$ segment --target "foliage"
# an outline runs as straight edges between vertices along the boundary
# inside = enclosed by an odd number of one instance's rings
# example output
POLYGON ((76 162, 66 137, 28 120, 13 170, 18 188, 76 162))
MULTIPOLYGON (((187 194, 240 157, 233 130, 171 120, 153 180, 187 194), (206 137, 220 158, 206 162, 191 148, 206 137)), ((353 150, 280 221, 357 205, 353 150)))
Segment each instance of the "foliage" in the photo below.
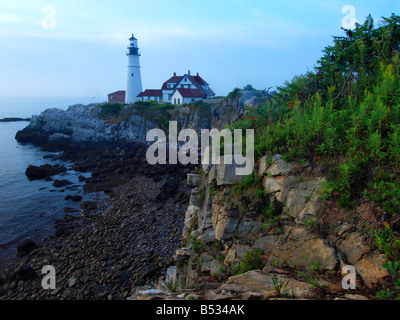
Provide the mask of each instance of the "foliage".
POLYGON ((400 272, 399 268, 400 264, 398 261, 393 262, 391 261, 387 261, 383 266, 384 268, 388 270, 389 274, 394 278, 394 290, 392 291, 388 288, 384 289, 380 291, 376 294, 376 298, 379 300, 387 300, 395 298, 396 300, 400 300, 400 272))
POLYGON ((282 279, 277 277, 276 274, 273 274, 272 279, 273 283, 273 287, 278 297, 280 297, 283 293, 289 283, 289 281, 284 282, 282 279))
POLYGON ((229 93, 226 99, 236 99, 240 97, 241 97, 241 93, 239 88, 235 88, 232 92, 229 93))
POLYGON ((393 230, 386 227, 382 230, 376 230, 374 235, 375 239, 375 242, 379 250, 381 250, 386 256, 388 260, 396 261, 400 261, 400 240, 395 238, 395 236, 393 230))
POLYGON ((106 104, 102 104, 95 107, 96 109, 100 109, 101 111, 100 117, 103 119, 107 119, 113 117, 118 117, 125 106, 126 105, 119 103, 104 103, 106 104))
POLYGON ((262 250, 252 250, 252 251, 245 252, 247 253, 240 259, 240 261, 239 265, 235 266, 232 271, 233 275, 237 275, 245 273, 252 270, 256 270, 261 268, 262 267, 261 262, 261 258, 262 250))
POLYGON ((314 70, 298 76, 278 89, 274 97, 280 101, 279 106, 266 105, 254 110, 248 110, 243 120, 236 123, 234 128, 255 129, 255 154, 259 157, 269 154, 285 154, 285 160, 296 160, 319 166, 324 170, 328 180, 320 197, 324 199, 333 198, 342 207, 352 207, 356 200, 364 197, 381 205, 385 210, 395 212, 400 208, 400 74, 400 17, 393 15, 376 27, 370 15, 363 24, 358 24, 355 30, 344 30, 346 36, 334 37, 333 44, 324 49, 324 54, 314 70), (389 173, 385 176, 379 174, 379 170, 389 173))

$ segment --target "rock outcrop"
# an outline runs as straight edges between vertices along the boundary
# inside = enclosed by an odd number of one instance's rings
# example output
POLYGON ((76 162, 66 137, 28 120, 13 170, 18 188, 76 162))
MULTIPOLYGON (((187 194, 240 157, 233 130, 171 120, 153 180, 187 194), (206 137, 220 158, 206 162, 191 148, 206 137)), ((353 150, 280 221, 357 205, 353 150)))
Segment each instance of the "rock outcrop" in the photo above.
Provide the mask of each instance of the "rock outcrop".
POLYGON ((346 297, 354 293, 343 289, 341 270, 344 265, 353 265, 358 277, 357 284, 369 290, 389 275, 384 267, 384 256, 370 248, 353 226, 343 223, 328 235, 320 233, 317 227, 324 204, 319 198, 325 178, 311 174, 301 164, 287 162, 279 155, 272 158, 264 157, 258 164, 257 171, 264 190, 274 207, 274 214, 282 227, 269 232, 262 216, 231 206, 233 187, 241 182, 244 177, 225 175, 231 165, 220 165, 210 166, 201 174, 188 176, 188 184, 192 189, 190 204, 186 212, 183 235, 182 248, 176 251, 175 258, 177 268, 175 277, 179 283, 185 282, 188 287, 201 283, 207 286, 209 282, 217 279, 224 281, 214 288, 206 291, 205 297, 211 299, 265 299, 276 298, 284 292, 277 293, 277 283, 285 284, 286 295, 297 299, 312 298, 323 298, 314 290, 324 288, 325 298, 351 299, 346 297), (258 270, 251 271, 236 275, 233 270, 242 264, 250 254, 258 254, 259 261, 258 270))
POLYGON ((105 121, 99 117, 101 110, 97 108, 95 104, 89 105, 76 105, 69 107, 66 111, 54 108, 46 110, 39 115, 32 117, 28 126, 17 133, 16 138, 19 142, 31 142, 35 144, 54 146, 67 144, 85 147, 89 146, 93 147, 122 142, 139 140, 144 141, 147 131, 158 126, 142 116, 136 115, 129 116, 129 119, 116 123, 105 121))

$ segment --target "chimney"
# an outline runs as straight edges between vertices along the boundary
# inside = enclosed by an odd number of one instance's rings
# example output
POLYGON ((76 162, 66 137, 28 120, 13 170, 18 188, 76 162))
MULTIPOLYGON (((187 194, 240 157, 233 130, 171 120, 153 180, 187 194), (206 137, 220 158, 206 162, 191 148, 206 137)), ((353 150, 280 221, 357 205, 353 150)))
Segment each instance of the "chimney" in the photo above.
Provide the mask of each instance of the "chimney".
POLYGON ((199 73, 197 71, 197 76, 199 76, 199 73))
POLYGON ((188 70, 188 75, 190 75, 190 70, 188 70))
POLYGON ((176 72, 174 72, 174 76, 176 76, 176 72))

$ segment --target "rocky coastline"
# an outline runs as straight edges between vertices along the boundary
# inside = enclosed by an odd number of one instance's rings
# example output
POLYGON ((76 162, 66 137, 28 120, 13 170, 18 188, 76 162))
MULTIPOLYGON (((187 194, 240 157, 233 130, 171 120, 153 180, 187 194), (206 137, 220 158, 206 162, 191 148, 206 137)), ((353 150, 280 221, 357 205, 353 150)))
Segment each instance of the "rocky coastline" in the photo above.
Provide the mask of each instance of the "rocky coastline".
MULTIPOLYGON (((342 213, 333 205, 319 199, 319 191, 325 179, 316 166, 285 161, 281 155, 267 155, 256 162, 255 179, 260 185, 257 193, 235 192, 245 177, 235 175, 235 164, 224 164, 202 167, 175 165, 148 165, 145 156, 148 145, 145 141, 145 131, 156 126, 142 115, 134 115, 122 121, 106 121, 97 117, 95 106, 79 106, 70 107, 67 111, 51 109, 31 119, 30 125, 15 135, 19 143, 33 143, 47 150, 63 150, 58 159, 74 161, 73 170, 80 172, 91 172, 91 177, 83 178, 85 192, 105 192, 109 197, 97 202, 80 202, 80 216, 70 215, 67 209, 64 219, 56 221, 56 232, 39 246, 28 239, 19 245, 20 262, 8 266, 0 278, 0 300, 40 299, 71 300, 120 300, 124 299, 141 300, 165 299, 252 300, 307 299, 326 300, 371 300, 390 276, 383 266, 385 258, 362 234, 356 220, 351 223, 340 217, 342 213), (42 268, 47 265, 54 266, 56 274, 56 289, 42 289, 42 268), (356 289, 349 290, 342 287, 343 267, 352 265, 356 273, 356 289), (261 209, 256 199, 260 193, 264 198, 261 209)), ((213 127, 222 128, 226 118, 231 124, 244 115, 244 103, 238 99, 207 107, 199 117, 195 105, 171 110, 171 120, 177 121, 178 125, 196 129, 213 127), (222 117, 230 109, 231 116, 222 117)), ((52 174, 64 171, 62 167, 45 165, 27 168, 27 175, 32 179, 52 179, 52 174)), ((368 216, 368 211, 360 205, 357 214, 361 220, 365 217, 378 225, 381 212, 368 216)), ((59 184, 68 182, 54 181, 59 184)))
MULTIPOLYGON (((114 147, 81 149, 67 146, 59 157, 64 160, 74 160, 73 170, 84 172, 91 172, 92 176, 85 181, 84 190, 88 192, 104 191, 109 197, 97 202, 80 202, 81 214, 77 216, 66 213, 63 219, 55 221, 55 234, 43 240, 40 246, 28 239, 18 245, 19 262, 7 265, 0 279, 0 299, 124 299, 131 295, 133 286, 148 284, 159 279, 172 262, 173 253, 180 245, 184 216, 190 196, 190 189, 185 185, 186 174, 192 171, 194 167, 177 165, 148 167, 144 157, 146 145, 140 141, 114 147), (46 265, 53 265, 57 273, 57 289, 50 291, 43 290, 41 286, 41 270, 46 265)), ((41 167, 30 167, 28 171, 30 178, 47 179, 66 168, 59 166, 45 165, 41 167)))

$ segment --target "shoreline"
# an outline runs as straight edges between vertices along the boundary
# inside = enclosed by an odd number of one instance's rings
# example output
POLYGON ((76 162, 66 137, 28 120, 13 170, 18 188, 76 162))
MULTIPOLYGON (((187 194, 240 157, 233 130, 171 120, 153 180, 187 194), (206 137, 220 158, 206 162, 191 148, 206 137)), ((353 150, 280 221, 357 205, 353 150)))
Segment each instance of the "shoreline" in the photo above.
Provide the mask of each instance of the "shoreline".
POLYGON ((81 216, 72 216, 66 213, 63 219, 55 221, 55 234, 43 239, 40 246, 14 262, 4 264, 4 277, 0 277, 0 299, 125 299, 132 294, 132 288, 154 280, 161 276, 172 261, 173 254, 180 246, 184 217, 189 202, 190 190, 186 185, 186 174, 192 170, 188 167, 178 166, 153 166, 149 168, 142 158, 145 147, 142 143, 135 146, 128 145, 102 149, 91 149, 86 152, 78 152, 76 148, 66 149, 57 157, 65 161, 74 159, 73 170, 81 172, 92 172, 92 177, 88 178, 83 188, 84 192, 105 191, 107 198, 94 202, 80 202, 81 216), (55 266, 57 274, 57 290, 44 290, 41 286, 41 268, 48 263, 55 266))

